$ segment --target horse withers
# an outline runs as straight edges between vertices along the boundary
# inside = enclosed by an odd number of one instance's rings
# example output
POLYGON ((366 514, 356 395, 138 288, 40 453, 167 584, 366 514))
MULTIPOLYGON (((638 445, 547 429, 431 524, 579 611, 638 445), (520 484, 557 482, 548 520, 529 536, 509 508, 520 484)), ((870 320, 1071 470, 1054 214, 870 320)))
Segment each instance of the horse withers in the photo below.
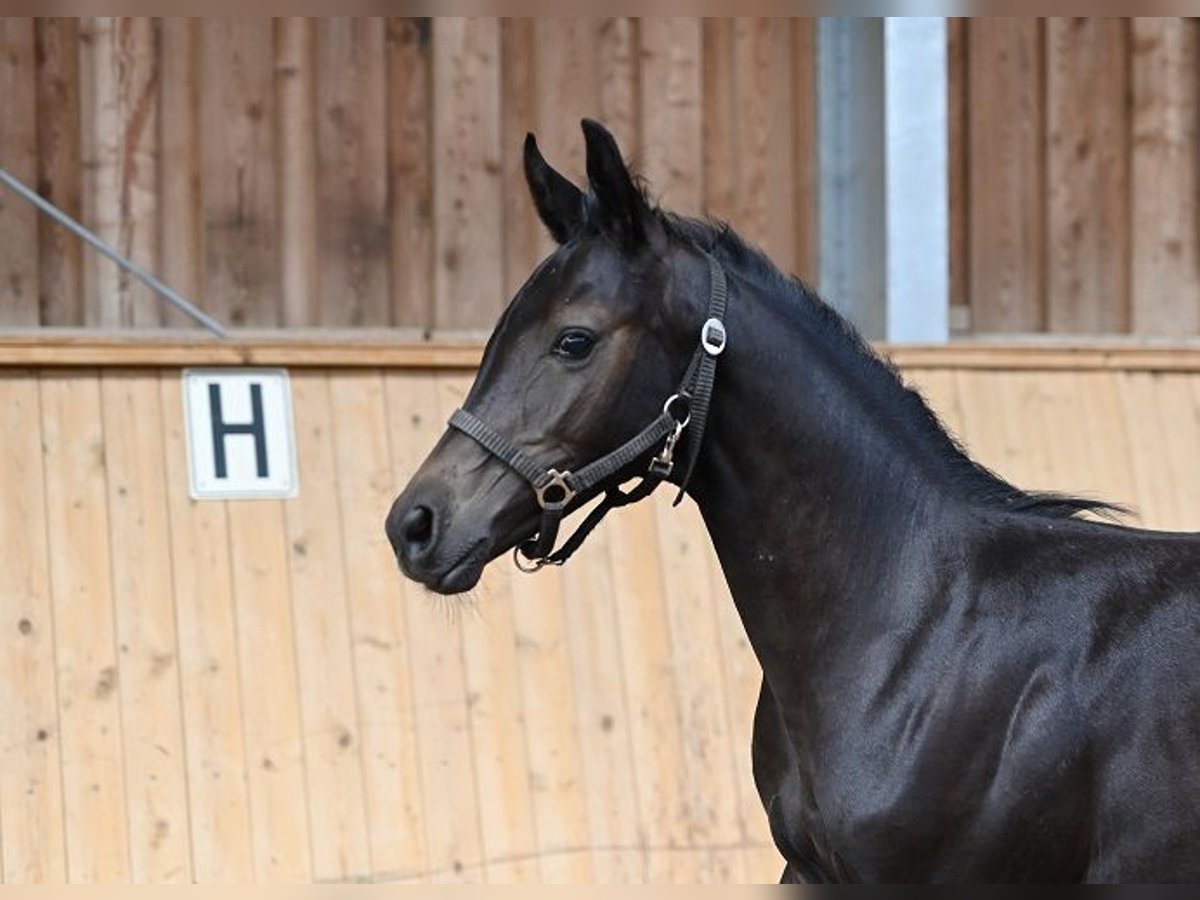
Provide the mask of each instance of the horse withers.
POLYGON ((564 561, 608 508, 638 499, 665 481, 684 488, 699 506, 764 675, 751 745, 754 776, 789 881, 1151 881, 1200 880, 1200 538, 1080 519, 1097 501, 1020 490, 969 459, 922 401, 828 306, 722 225, 672 215, 650 205, 603 126, 584 120, 589 191, 583 192, 547 164, 529 137, 524 169, 537 211, 558 246, 535 270, 500 318, 469 396, 387 517, 387 531, 403 573, 444 594, 471 589, 487 562, 514 548, 526 566, 564 561), (567 544, 554 550, 561 517, 603 493, 604 499, 567 544), (617 488, 639 474, 644 480, 629 492, 617 488))

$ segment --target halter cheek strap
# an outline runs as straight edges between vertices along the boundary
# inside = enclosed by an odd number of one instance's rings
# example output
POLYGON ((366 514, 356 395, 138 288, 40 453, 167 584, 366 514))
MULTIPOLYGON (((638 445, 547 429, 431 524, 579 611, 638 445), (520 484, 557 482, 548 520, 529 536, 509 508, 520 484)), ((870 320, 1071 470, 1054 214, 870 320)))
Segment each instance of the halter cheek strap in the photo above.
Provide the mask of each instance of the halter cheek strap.
POLYGON ((710 272, 710 294, 707 319, 701 329, 700 340, 677 392, 666 399, 661 413, 640 432, 613 451, 574 472, 541 465, 526 452, 471 413, 458 408, 449 419, 449 425, 466 434, 528 481, 543 512, 538 534, 514 550, 514 560, 523 571, 535 571, 545 565, 562 565, 610 510, 644 498, 673 473, 675 447, 687 428, 686 461, 675 505, 681 501, 694 469, 702 442, 714 385, 716 362, 728 343, 724 322, 727 299, 726 274, 715 259, 706 253, 710 272), (605 496, 558 551, 553 551, 561 522, 572 499, 606 483, 662 443, 639 484, 626 493, 617 483, 606 486, 605 496), (532 565, 522 564, 522 554, 532 565))

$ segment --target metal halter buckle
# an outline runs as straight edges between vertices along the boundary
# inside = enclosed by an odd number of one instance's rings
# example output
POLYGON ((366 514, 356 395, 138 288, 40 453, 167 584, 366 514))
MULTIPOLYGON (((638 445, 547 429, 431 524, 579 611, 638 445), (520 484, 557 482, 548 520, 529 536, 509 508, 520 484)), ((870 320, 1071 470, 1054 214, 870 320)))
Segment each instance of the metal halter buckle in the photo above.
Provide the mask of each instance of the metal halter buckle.
POLYGON ((706 353, 712 356, 719 356, 727 346, 727 333, 724 325, 718 318, 709 318, 702 327, 701 334, 701 345, 706 353))
POLYGON ((569 484, 567 480, 572 474, 568 471, 560 472, 554 469, 549 469, 547 473, 550 477, 549 481, 539 487, 534 488, 537 500, 542 509, 557 510, 564 508, 571 500, 575 496, 576 492, 569 484), (547 500, 546 492, 556 487, 562 490, 562 497, 555 500, 547 500))

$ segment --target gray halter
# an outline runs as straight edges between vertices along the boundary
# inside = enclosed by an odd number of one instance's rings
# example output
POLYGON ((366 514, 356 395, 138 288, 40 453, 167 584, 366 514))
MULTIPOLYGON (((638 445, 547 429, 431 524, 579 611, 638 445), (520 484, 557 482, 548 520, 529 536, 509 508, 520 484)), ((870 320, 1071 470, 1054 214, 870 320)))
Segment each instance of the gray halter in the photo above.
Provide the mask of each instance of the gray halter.
POLYGON ((725 350, 727 339, 724 323, 727 295, 725 272, 712 256, 705 253, 710 272, 709 315, 701 329, 700 341, 677 392, 667 398, 659 415, 639 433, 610 453, 573 472, 544 466, 473 414, 458 408, 449 419, 449 425, 469 436, 529 482, 543 513, 538 535, 514 549, 514 560, 521 571, 534 571, 546 565, 562 565, 611 509, 642 499, 673 473, 675 448, 685 429, 689 429, 686 464, 675 504, 679 503, 693 472, 703 438, 714 382, 717 357, 725 350), (617 483, 607 486, 604 500, 595 507, 558 552, 553 551, 561 521, 572 499, 606 482, 663 442, 660 449, 651 460, 641 482, 626 493, 617 483), (522 554, 533 565, 522 564, 522 554))

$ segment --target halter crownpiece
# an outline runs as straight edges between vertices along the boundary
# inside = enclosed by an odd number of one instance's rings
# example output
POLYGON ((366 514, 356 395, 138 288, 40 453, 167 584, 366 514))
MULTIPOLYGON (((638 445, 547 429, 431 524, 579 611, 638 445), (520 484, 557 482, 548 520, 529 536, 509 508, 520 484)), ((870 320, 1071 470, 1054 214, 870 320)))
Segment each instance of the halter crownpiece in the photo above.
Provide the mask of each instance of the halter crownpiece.
POLYGON ((514 548, 514 562, 522 571, 533 572, 546 565, 562 565, 610 510, 642 499, 670 477, 675 467, 675 447, 686 429, 690 432, 686 448, 686 466, 674 504, 681 502, 696 464, 704 433, 714 383, 716 362, 729 343, 724 321, 727 302, 727 285, 724 271, 713 257, 702 250, 711 270, 708 316, 701 329, 700 342, 685 372, 679 389, 665 401, 661 413, 638 434, 611 452, 574 472, 540 465, 522 449, 465 409, 456 409, 448 424, 470 437, 529 482, 543 515, 537 536, 514 548), (561 522, 572 499, 604 483, 662 443, 638 485, 624 492, 617 483, 608 485, 604 497, 557 552, 553 550, 561 522), (532 562, 523 564, 521 555, 532 562))

